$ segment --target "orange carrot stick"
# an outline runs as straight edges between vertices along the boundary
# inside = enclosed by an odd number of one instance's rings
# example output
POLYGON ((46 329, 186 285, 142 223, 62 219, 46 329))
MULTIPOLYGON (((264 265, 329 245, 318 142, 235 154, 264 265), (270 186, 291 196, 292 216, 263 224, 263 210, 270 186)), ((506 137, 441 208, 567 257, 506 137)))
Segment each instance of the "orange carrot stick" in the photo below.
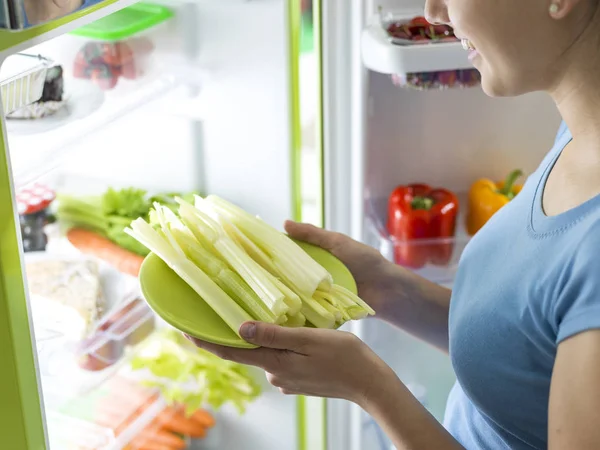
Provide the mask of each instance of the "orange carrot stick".
POLYGON ((138 450, 176 450, 176 448, 148 439, 144 436, 140 436, 140 438, 136 438, 128 445, 132 448, 138 450))
POLYGON ((71 228, 67 233, 67 238, 73 246, 84 253, 93 255, 112 265, 120 271, 127 274, 137 277, 144 258, 127 250, 120 247, 106 238, 94 232, 80 228, 71 228))
POLYGON ((158 428, 152 428, 152 426, 143 431, 140 435, 154 442, 171 447, 178 450, 184 450, 186 447, 186 443, 183 439, 176 435, 164 429, 158 428))
POLYGON ((215 426, 216 422, 213 416, 207 411, 203 409, 199 409, 192 414, 191 419, 201 425, 205 428, 211 428, 215 426))
POLYGON ((206 429, 197 423, 187 418, 182 414, 170 408, 168 408, 161 412, 158 416, 159 423, 165 428, 171 431, 187 436, 200 438, 206 436, 206 429))

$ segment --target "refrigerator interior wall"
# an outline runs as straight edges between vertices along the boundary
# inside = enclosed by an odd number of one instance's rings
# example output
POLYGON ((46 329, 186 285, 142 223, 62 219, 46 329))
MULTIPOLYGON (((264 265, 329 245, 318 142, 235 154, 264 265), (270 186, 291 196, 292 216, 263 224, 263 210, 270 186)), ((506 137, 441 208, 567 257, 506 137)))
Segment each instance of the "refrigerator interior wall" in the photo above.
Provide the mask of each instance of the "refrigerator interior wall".
POLYGON ((560 117, 550 98, 544 94, 536 93, 513 99, 496 99, 487 97, 481 89, 418 92, 394 87, 387 76, 372 73, 370 85, 370 107, 367 149, 368 153, 367 174, 368 195, 373 199, 386 198, 395 186, 402 183, 423 181, 465 193, 473 181, 481 177, 503 180, 512 169, 520 168, 528 175, 535 170, 545 154, 550 150, 560 122, 560 117))
MULTIPOLYGON (((257 2, 200 0, 196 2, 199 55, 194 62, 183 59, 175 66, 166 65, 156 70, 156 79, 173 76, 174 82, 164 83, 170 90, 138 108, 102 125, 82 138, 61 148, 59 136, 76 135, 78 126, 92 124, 94 115, 68 123, 61 128, 42 133, 11 132, 11 123, 7 125, 11 159, 29 158, 28 149, 44 148, 50 141, 61 149, 61 164, 41 179, 54 187, 79 194, 96 193, 110 187, 137 187, 155 191, 187 191, 201 188, 205 192, 220 195, 259 215, 274 226, 281 228, 284 220, 292 217, 291 172, 290 168, 289 71, 285 0, 265 0, 257 2), (199 95, 189 97, 199 79, 201 87, 199 95)), ((296 399, 282 395, 267 383, 263 373, 255 371, 265 391, 241 418, 233 409, 225 408, 218 416, 217 440, 213 448, 265 449, 295 448, 297 440, 296 399)), ((68 65, 72 63, 65 51, 74 37, 66 35, 33 49, 68 65)), ((157 41, 168 54, 182 55, 182 41, 167 35, 157 41)), ((106 93, 102 108, 117 105, 129 94, 124 86, 120 91, 106 93)), ((176 14, 169 29, 178 31, 182 18, 176 14)), ((136 83, 126 85, 135 93, 136 83)), ((176 12, 181 4, 169 4, 176 12)), ((162 61, 153 61, 156 68, 162 61)))

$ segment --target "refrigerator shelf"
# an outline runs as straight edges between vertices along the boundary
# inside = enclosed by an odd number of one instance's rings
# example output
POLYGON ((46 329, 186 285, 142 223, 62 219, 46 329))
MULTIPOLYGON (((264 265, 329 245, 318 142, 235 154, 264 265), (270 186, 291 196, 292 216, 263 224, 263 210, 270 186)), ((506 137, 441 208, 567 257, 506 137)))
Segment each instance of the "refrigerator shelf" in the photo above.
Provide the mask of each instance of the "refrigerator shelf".
POLYGON ((93 138, 95 133, 103 131, 113 122, 157 100, 174 89, 178 84, 174 76, 162 76, 143 82, 133 91, 124 96, 107 98, 102 97, 95 102, 95 110, 89 110, 89 98, 83 93, 72 102, 82 101, 81 106, 77 104, 66 105, 64 114, 38 120, 7 122, 9 152, 16 188, 21 187, 36 181, 57 167, 68 157, 76 154, 86 141, 93 138))
POLYGON ((137 380, 130 377, 126 370, 122 370, 98 386, 79 396, 65 399, 56 393, 44 391, 46 414, 48 422, 48 434, 51 448, 58 448, 68 450, 119 450, 124 448, 145 429, 150 426, 154 419, 167 407, 166 403, 156 390, 144 387, 137 380))
POLYGON ((409 269, 421 276, 438 284, 449 285, 453 283, 461 256, 470 239, 462 227, 463 221, 462 216, 458 218, 456 236, 452 238, 428 239, 408 241, 399 241, 388 234, 386 227, 385 209, 386 200, 368 201, 367 205, 366 230, 366 243, 379 250, 386 259, 409 269))
POLYGON ((457 41, 429 41, 425 43, 414 44, 406 41, 398 40, 390 36, 387 30, 389 25, 393 22, 409 21, 415 17, 422 15, 422 12, 414 12, 390 13, 383 15, 377 15, 363 31, 361 39, 361 48, 363 63, 370 70, 388 75, 472 69, 473 65, 469 61, 467 52, 462 48, 462 44, 457 41))

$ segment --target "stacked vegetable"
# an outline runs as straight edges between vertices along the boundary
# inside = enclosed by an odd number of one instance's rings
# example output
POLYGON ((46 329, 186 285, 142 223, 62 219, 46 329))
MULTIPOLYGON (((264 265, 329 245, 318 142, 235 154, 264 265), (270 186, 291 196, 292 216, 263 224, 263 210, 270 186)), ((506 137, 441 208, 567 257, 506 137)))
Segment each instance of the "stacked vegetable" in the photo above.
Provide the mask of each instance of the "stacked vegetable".
POLYGON ((334 284, 331 274, 314 260, 293 241, 258 218, 251 215, 240 208, 216 196, 210 196, 205 199, 194 195, 194 204, 179 198, 174 199, 180 205, 176 212, 158 203, 150 213, 150 224, 142 218, 135 220, 125 231, 158 256, 208 303, 236 334, 243 322, 254 320, 294 327, 309 326, 320 328, 336 328, 348 321, 360 319, 375 313, 364 301, 343 287, 334 284))

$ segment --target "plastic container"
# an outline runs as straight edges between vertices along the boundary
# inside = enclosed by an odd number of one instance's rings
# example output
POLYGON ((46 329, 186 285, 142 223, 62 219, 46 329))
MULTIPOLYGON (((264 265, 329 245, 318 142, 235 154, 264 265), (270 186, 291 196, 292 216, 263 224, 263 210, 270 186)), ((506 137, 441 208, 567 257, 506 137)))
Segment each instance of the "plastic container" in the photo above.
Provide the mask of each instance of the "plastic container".
MULTIPOLYGON (((455 277, 461 255, 470 239, 461 227, 454 238, 426 239, 407 241, 397 240, 388 234, 385 224, 387 219, 386 212, 387 199, 368 200, 366 210, 367 214, 366 221, 366 240, 368 244, 378 249, 386 259, 409 269, 423 277, 439 284, 452 283, 455 277)), ((460 216, 456 224, 465 223, 460 216)))
POLYGON ((136 296, 130 300, 120 304, 107 314, 103 318, 89 337, 78 343, 75 356, 80 367, 86 370, 93 371, 103 370, 115 364, 124 356, 126 348, 135 346, 145 340, 155 329, 154 314, 140 297, 136 296))
POLYGON ((112 450, 122 449, 152 423, 155 417, 166 408, 166 404, 155 389, 145 388, 136 380, 119 373, 84 394, 74 397, 64 398, 56 393, 44 393, 48 426, 48 432, 51 448, 86 450, 112 450))
POLYGON ((122 82, 135 81, 145 76, 151 69, 152 61, 161 62, 155 53, 159 39, 155 38, 160 31, 159 25, 165 24, 174 14, 168 8, 155 4, 137 3, 71 32, 70 46, 73 50, 72 61, 70 69, 73 77, 91 81, 103 90, 108 91, 113 89, 122 82))
POLYGON ((426 36, 418 40, 399 38, 403 34, 393 31, 398 29, 398 24, 408 23, 416 17, 422 16, 422 10, 413 12, 394 12, 380 13, 362 33, 361 44, 362 58, 366 67, 377 72, 387 74, 401 74, 448 71, 474 68, 468 58, 468 53, 463 49, 462 45, 455 37, 440 35, 436 40, 428 39, 426 36))
POLYGON ((0 68, 0 93, 2 98, 3 110, 5 114, 8 114, 33 103, 39 100, 42 96, 47 71, 51 64, 49 60, 39 56, 31 55, 20 53, 7 58, 0 68))
MULTIPOLYGON (((125 275, 107 264, 94 258, 82 256, 75 252, 34 252, 26 254, 26 271, 30 288, 31 306, 36 336, 49 336, 44 345, 51 350, 40 355, 40 369, 43 375, 60 380, 60 366, 67 364, 84 371, 99 372, 118 364, 123 358, 128 347, 134 347, 148 337, 155 329, 155 315, 142 299, 136 278, 125 275), (90 277, 96 277, 98 286, 96 302, 89 299, 89 292, 96 284, 82 285, 90 277), (81 294, 57 297, 58 289, 71 293, 77 288, 81 294), (57 280, 52 286, 46 286, 46 279, 57 280), (85 279, 72 277, 75 273, 83 274, 85 279), (79 300, 79 295, 88 297, 85 302, 79 300), (52 341, 52 347, 47 346, 52 341)), ((72 388, 76 390, 78 386, 74 382, 72 388)))

